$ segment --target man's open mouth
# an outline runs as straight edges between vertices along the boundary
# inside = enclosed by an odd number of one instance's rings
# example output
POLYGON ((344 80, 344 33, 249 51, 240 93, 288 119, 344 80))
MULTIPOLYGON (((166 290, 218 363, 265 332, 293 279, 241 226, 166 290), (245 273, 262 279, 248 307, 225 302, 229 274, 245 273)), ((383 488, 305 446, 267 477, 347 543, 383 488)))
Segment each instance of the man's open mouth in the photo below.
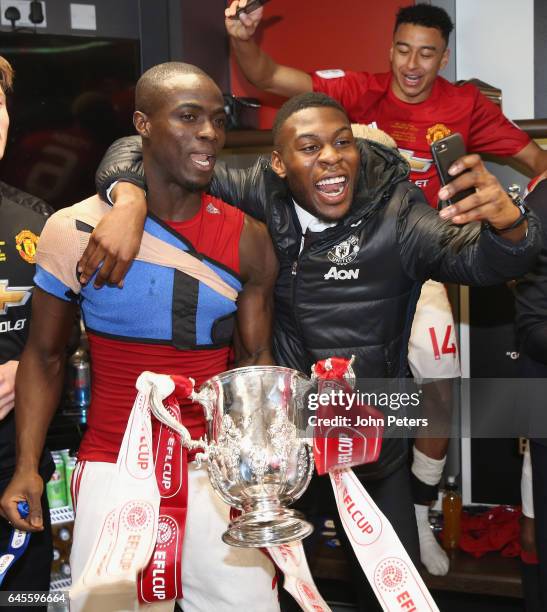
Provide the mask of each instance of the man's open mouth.
POLYGON ((342 195, 347 187, 348 183, 348 180, 346 176, 337 176, 333 177, 329 177, 315 183, 315 187, 321 194, 331 198, 336 198, 342 195))
POLYGON ((189 155, 194 165, 199 169, 204 171, 208 171, 213 170, 216 159, 215 155, 199 154, 194 153, 189 155))
POLYGON ((422 77, 421 75, 409 75, 403 74, 403 77, 406 85, 412 87, 416 86, 420 81, 421 81, 422 77))

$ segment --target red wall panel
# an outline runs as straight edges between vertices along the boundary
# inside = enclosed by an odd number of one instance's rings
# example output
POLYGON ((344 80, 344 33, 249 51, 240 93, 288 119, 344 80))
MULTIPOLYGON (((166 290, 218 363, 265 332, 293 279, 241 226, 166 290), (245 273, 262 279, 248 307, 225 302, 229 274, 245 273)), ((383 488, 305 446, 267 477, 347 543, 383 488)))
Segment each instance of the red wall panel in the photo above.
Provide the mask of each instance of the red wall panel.
MULTIPOLYGON (((400 6, 413 3, 403 0, 339 0, 335 3, 330 0, 273 0, 265 6, 263 21, 257 33, 257 42, 279 63, 296 67, 309 72, 317 69, 340 68, 376 72, 387 71, 389 67, 388 54, 391 42, 395 14, 400 6)), ((251 96, 260 99, 264 106, 261 110, 261 127, 267 128, 271 127, 273 116, 282 99, 267 95, 253 88, 243 77, 232 58, 232 92, 239 96, 251 96)))

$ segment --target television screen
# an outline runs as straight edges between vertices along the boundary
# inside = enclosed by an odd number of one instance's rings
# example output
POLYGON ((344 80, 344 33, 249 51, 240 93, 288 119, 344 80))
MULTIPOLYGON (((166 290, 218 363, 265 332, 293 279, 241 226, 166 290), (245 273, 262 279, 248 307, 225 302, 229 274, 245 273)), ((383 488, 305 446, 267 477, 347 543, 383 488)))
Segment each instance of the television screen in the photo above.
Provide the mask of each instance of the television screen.
POLYGON ((79 201, 94 193, 94 174, 98 163, 113 139, 134 133, 132 121, 134 86, 140 74, 140 49, 138 40, 110 39, 26 33, 2 33, 0 40, 0 54, 10 61, 15 71, 14 93, 9 96, 10 129, 6 154, 0 166, 0 179, 43 199, 57 209, 79 201))

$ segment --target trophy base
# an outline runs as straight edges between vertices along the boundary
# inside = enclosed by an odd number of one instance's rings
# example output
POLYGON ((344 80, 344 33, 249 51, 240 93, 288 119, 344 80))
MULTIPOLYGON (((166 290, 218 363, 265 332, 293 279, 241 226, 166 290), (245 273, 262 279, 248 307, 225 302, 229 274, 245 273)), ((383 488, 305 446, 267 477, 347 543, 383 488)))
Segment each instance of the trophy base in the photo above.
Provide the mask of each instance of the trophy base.
POLYGON ((237 547, 264 547, 275 546, 303 539, 312 533, 314 527, 305 520, 302 514, 294 510, 283 508, 273 512, 255 511, 244 513, 232 521, 227 531, 222 535, 222 539, 226 544, 237 547))

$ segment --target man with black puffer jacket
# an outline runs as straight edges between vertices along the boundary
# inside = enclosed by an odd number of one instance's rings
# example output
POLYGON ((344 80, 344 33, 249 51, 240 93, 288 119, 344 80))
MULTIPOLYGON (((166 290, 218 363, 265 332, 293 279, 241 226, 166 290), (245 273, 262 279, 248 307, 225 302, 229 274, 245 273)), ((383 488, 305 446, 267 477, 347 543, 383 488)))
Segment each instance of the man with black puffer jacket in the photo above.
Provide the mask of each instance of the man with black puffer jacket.
MULTIPOLYGON (((339 103, 321 93, 307 93, 291 99, 278 112, 273 132, 275 149, 270 160, 261 157, 252 168, 237 171, 217 162, 211 191, 267 223, 280 265, 275 294, 274 355, 278 363, 308 373, 314 361, 333 355, 356 356, 354 367, 358 379, 406 377, 407 369, 407 344, 416 303, 424 279, 479 285, 495 284, 522 274, 532 263, 540 247, 537 220, 516 208, 493 176, 487 172, 477 155, 466 156, 455 164, 455 174, 465 167, 471 169, 442 190, 442 199, 474 184, 480 191, 439 214, 427 205, 421 190, 408 181, 409 165, 396 151, 369 140, 354 140, 346 113, 339 103)), ((135 240, 127 231, 129 216, 133 227, 144 213, 143 178, 139 140, 125 139, 113 144, 98 172, 99 191, 104 198, 113 181, 120 180, 110 192, 116 203, 110 215, 96 230, 101 240, 85 253, 81 263, 84 277, 89 280, 107 250, 101 245, 135 240)), ((394 527, 405 548, 416 563, 419 559, 417 532, 409 482, 406 443, 400 439, 385 439, 379 461, 355 470, 368 491, 394 527)), ((339 533, 352 563, 354 583, 363 609, 370 599, 362 572, 342 529, 339 533)), ((324 508, 332 497, 326 479, 309 493, 319 496, 324 508)))

